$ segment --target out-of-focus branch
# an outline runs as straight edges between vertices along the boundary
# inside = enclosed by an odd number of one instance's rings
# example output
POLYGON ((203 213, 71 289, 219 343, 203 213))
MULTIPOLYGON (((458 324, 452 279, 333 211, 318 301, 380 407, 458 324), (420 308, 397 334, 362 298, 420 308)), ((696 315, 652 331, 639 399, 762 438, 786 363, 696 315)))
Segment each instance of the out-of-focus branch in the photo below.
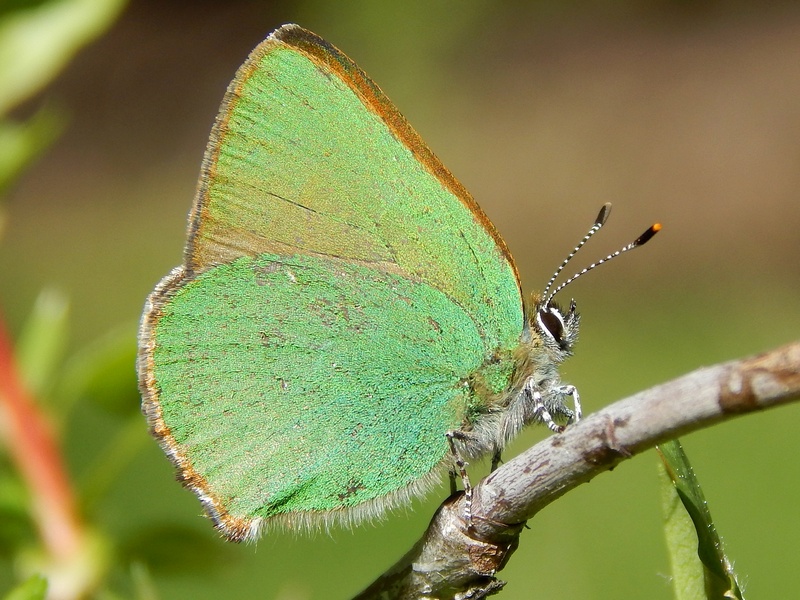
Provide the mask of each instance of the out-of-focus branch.
POLYGON ((564 433, 551 436, 503 465, 473 488, 471 525, 464 521, 464 493, 452 496, 442 504, 422 538, 407 555, 356 598, 360 600, 384 598, 483 598, 498 591, 504 584, 495 578, 517 546, 518 536, 525 521, 563 494, 623 461, 659 443, 740 415, 792 402, 800 398, 800 341, 761 355, 701 369, 613 404, 570 427, 564 433))
POLYGON ((38 530, 44 553, 41 566, 49 581, 49 598, 69 599, 82 597, 93 583, 96 569, 87 563, 87 533, 79 518, 74 495, 60 450, 45 416, 25 388, 16 366, 12 344, 4 323, 0 317, 0 435, 30 493, 32 518, 38 530))
POLYGON ((80 528, 73 495, 60 453, 46 420, 34 401, 27 393, 16 369, 12 346, 2 321, 0 321, 0 408, 2 412, 2 435, 13 459, 31 492, 33 503, 33 517, 39 530, 42 541, 51 555, 61 558, 72 555, 80 544, 80 528))

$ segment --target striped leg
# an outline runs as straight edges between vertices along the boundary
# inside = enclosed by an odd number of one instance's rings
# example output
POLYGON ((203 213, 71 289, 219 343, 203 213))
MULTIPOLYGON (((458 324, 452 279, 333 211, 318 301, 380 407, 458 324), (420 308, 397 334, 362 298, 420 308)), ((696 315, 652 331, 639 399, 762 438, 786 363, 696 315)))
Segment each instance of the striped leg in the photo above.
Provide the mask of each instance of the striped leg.
MULTIPOLYGON (((464 513, 465 520, 468 528, 472 528, 472 516, 471 512, 473 491, 466 468, 468 463, 464 461, 456 446, 455 439, 462 440, 466 437, 464 433, 458 430, 454 430, 446 433, 450 448, 454 458, 455 466, 461 478, 465 496, 464 513)), ((451 478, 451 490, 454 486, 454 478, 451 478)))
POLYGON ((582 419, 582 410, 579 393, 574 385, 563 385, 556 389, 558 393, 567 396, 571 396, 573 400, 574 410, 573 416, 571 419, 571 423, 576 423, 582 419))
MULTIPOLYGON (((545 405, 543 399, 541 392, 535 388, 535 381, 531 378, 525 383, 525 390, 531 399, 533 414, 553 431, 557 433, 563 432, 564 427, 558 424, 554 421, 553 416, 545 405)), ((570 423, 577 423, 582 417, 582 409, 579 394, 575 386, 571 385, 564 385, 554 388, 553 392, 565 396, 572 396, 574 407, 574 411, 563 407, 563 412, 570 416, 570 423)))

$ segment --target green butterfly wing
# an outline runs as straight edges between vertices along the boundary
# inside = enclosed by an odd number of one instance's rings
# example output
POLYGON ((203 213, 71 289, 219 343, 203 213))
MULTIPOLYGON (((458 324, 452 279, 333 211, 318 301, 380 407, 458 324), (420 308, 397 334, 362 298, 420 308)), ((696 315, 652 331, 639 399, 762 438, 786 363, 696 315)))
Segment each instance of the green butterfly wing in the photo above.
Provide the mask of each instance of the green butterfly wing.
MULTIPOLYGON (((205 156, 200 184, 191 216, 184 264, 164 279, 149 298, 140 333, 139 380, 151 429, 219 528, 232 539, 253 538, 266 518, 292 525, 310 522, 314 517, 355 519, 370 515, 421 491, 448 454, 445 431, 461 427, 480 400, 469 387, 468 376, 518 346, 524 318, 517 273, 506 246, 477 204, 428 149, 384 95, 349 59, 322 39, 296 26, 284 26, 257 47, 239 70, 226 95, 205 156)), ((510 384, 512 361, 505 361, 491 384, 498 393, 510 384)))

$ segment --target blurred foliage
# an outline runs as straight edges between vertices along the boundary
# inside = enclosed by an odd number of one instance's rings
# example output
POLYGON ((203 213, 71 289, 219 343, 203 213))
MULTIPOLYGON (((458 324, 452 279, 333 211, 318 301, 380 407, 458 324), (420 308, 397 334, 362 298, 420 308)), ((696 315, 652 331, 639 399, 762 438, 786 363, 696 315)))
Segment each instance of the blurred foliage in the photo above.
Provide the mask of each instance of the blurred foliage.
MULTIPOLYGON (((4 3, 0 9, 0 195, 4 192, 10 183, 57 137, 64 125, 64 117, 55 109, 45 106, 25 122, 19 123, 8 118, 9 111, 41 90, 65 67, 79 49, 104 32, 115 20, 125 4, 125 0, 39 0, 26 2, 18 0, 4 3)), ((2 234, 2 213, 0 213, 0 234, 2 234)))
MULTIPOLYGON (((0 195, 60 136, 77 135, 43 171, 28 169, 28 192, 18 197, 0 264, 0 293, 10 318, 20 370, 60 439, 99 578, 93 596, 102 600, 263 596, 282 600, 342 596, 357 592, 415 541, 446 491, 444 487, 383 523, 300 538, 292 533, 270 532, 256 547, 225 544, 202 517, 195 498, 175 483, 171 466, 146 432, 135 381, 135 321, 151 285, 179 260, 182 234, 202 147, 224 87, 248 50, 279 23, 296 21, 336 43, 371 73, 475 193, 513 248, 522 273, 546 277, 573 241, 561 226, 575 226, 575 237, 602 202, 622 196, 637 219, 665 219, 665 233, 641 257, 628 262, 631 279, 616 278, 611 266, 603 281, 578 291, 584 316, 579 354, 566 366, 568 382, 577 384, 589 409, 700 364, 757 351, 795 336, 800 328, 796 282, 796 214, 779 183, 796 195, 774 158, 760 171, 756 159, 775 141, 776 153, 794 170, 795 131, 745 92, 777 97, 795 81, 776 69, 775 78, 742 83, 747 72, 766 77, 765 63, 790 54, 766 22, 767 8, 737 1, 730 12, 715 2, 461 2, 286 2, 135 3, 126 30, 82 64, 82 71, 38 106, 38 94, 87 42, 105 30, 122 7, 120 1, 10 0, 0 6, 0 195), (737 84, 694 96, 692 85, 729 72, 737 84), (684 128, 697 137, 672 139, 668 159, 650 150, 684 128), (725 24, 753 18, 755 36, 725 24), (667 57, 663 73, 650 68, 652 56, 667 57), (619 71, 599 72, 606 64, 597 56, 622 65, 619 71), (731 48, 750 48, 740 63, 731 48), (771 225, 753 219, 753 206, 771 225), (778 44, 773 56, 762 39, 778 44), (660 112, 672 101, 678 112, 660 112)), ((568 495, 536 518, 502 577, 510 581, 501 598, 671 598, 650 461, 643 457, 568 495)), ((789 597, 776 556, 796 532, 794 460, 797 412, 781 411, 784 416, 760 415, 692 436, 694 462, 702 464, 708 497, 721 498, 714 513, 727 545, 748 569, 750 587, 766 597, 789 597), (778 477, 792 489, 783 495, 764 493, 778 477)), ((47 584, 35 571, 38 532, 31 518, 31 493, 6 454, 0 454, 0 594, 8 598, 42 598, 47 584)), ((509 451, 509 456, 546 434, 527 430, 509 451)), ((695 555, 694 528, 680 532, 695 555)), ((789 17, 786 22, 786 39, 797 38, 789 17)), ((0 237, 6 209, 0 204, 0 237)))
MULTIPOLYGON (((5 119, 0 120, 0 194, 4 193, 8 187, 36 157, 40 154, 58 137, 64 126, 64 118, 55 109, 44 107, 26 121, 21 123, 5 119)), ((0 220, 0 234, 2 234, 2 224, 0 220)))
POLYGON ((108 29, 117 17, 125 4, 124 0, 40 0, 32 2, 15 2, 0 13, 0 115, 5 115, 10 109, 40 90, 60 72, 80 48, 108 29))
POLYGON ((6 600, 42 600, 46 597, 47 585, 47 580, 38 575, 34 575, 29 578, 20 584, 3 597, 6 600))
MULTIPOLYGON (((99 507, 116 481, 125 474, 147 438, 138 406, 139 398, 133 365, 135 360, 135 327, 127 327, 113 331, 66 360, 62 353, 70 315, 65 297, 54 291, 46 290, 40 295, 19 338, 16 355, 20 378, 49 409, 49 414, 62 428, 70 425, 72 409, 83 407, 107 414, 116 425, 97 435, 105 446, 84 467, 77 490, 87 542, 78 561, 69 565, 71 579, 78 570, 86 572, 93 598, 112 594, 108 586, 122 580, 121 588, 130 590, 125 597, 156 598, 149 573, 190 573, 199 570, 209 572, 226 563, 219 547, 208 534, 180 524, 153 523, 112 537, 107 531, 100 533, 92 524, 97 521, 99 507)), ((0 475, 0 516, 4 525, 0 530, 0 555, 13 559, 21 577, 31 577, 14 590, 14 598, 36 598, 41 592, 41 573, 60 578, 58 566, 52 566, 35 541, 37 532, 31 521, 31 495, 20 475, 4 457, 0 475)), ((53 588, 60 591, 58 598, 76 597, 62 591, 70 585, 54 581, 53 588)))
POLYGON ((53 380, 62 360, 66 341, 69 316, 67 299, 57 290, 47 289, 40 294, 35 303, 28 323, 16 345, 15 351, 23 382, 26 386, 28 392, 37 397, 47 397, 48 393, 47 384, 53 380))

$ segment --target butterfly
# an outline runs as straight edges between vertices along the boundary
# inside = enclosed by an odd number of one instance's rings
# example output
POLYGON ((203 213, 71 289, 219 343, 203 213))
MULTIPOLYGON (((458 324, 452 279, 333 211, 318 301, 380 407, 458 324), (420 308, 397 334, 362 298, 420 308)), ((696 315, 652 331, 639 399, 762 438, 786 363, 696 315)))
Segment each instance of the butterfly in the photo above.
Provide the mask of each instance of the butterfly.
MULTIPOLYGON (((558 365, 572 353, 580 321, 574 301, 564 310, 552 298, 562 287, 525 299, 515 263, 503 239, 472 197, 434 155, 383 93, 352 61, 325 40, 295 25, 284 25, 253 50, 229 86, 210 137, 189 222, 183 264, 168 274, 148 297, 140 327, 137 366, 144 411, 151 431, 218 529, 231 541, 254 540, 267 523, 294 528, 371 518, 426 491, 453 462, 449 439, 465 459, 498 452, 525 424, 541 421, 555 431, 580 418, 579 393, 559 380, 558 365)), ((645 243, 658 230, 656 225, 622 251, 645 243)), ((608 217, 606 206, 579 248, 608 217)))

